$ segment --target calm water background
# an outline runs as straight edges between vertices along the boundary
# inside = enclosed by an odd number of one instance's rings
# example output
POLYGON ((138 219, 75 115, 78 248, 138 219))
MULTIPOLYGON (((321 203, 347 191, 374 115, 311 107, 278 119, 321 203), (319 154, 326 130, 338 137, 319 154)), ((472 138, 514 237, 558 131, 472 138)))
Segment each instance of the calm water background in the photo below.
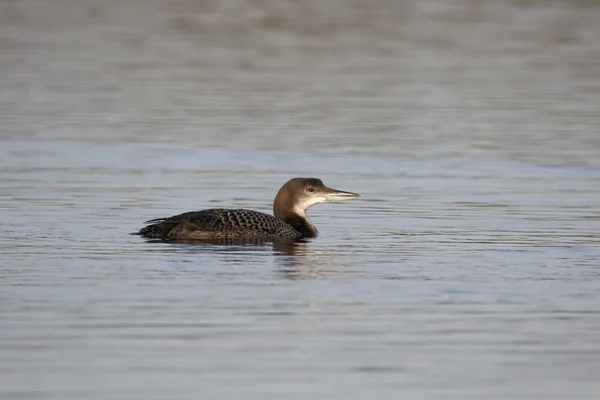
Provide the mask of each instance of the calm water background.
POLYGON ((600 29, 600 4, 593 1, 327 1, 8 0, 0 2, 0 399, 196 399, 200 398, 291 399, 398 399, 597 399, 600 395, 600 29), (292 176, 318 176, 330 186, 363 194, 358 201, 317 206, 309 211, 322 237, 292 247, 155 244, 130 235, 147 219, 208 207, 243 207, 267 211, 279 186, 292 176))

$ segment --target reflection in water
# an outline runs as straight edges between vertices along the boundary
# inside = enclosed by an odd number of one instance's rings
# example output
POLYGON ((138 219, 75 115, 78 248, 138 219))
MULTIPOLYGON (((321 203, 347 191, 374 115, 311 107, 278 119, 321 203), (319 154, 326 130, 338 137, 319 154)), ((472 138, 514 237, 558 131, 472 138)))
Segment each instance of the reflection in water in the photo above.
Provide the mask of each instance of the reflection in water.
POLYGON ((143 239, 147 243, 164 244, 173 245, 168 249, 176 249, 176 251, 186 251, 195 252, 200 251, 229 252, 250 251, 258 250, 262 251, 269 246, 271 247, 275 256, 298 256, 315 255, 309 251, 308 245, 312 239, 277 239, 245 238, 205 238, 203 239, 143 239))
POLYGON ((186 251, 195 252, 199 251, 218 252, 234 252, 247 251, 249 252, 257 250, 264 251, 265 248, 271 246, 274 254, 281 253, 291 255, 299 255, 303 253, 297 245, 306 242, 302 239, 298 240, 290 239, 278 239, 274 240, 270 239, 252 238, 204 238, 202 239, 144 239, 145 243, 167 244, 174 245, 170 248, 174 248, 180 251, 186 251))
POLYGON ((276 260, 279 266, 277 272, 281 274, 287 279, 293 280, 308 279, 322 279, 327 273, 322 267, 330 265, 331 261, 329 252, 321 250, 317 251, 310 248, 311 239, 306 239, 291 243, 286 243, 276 242, 274 245, 276 260))
POLYGON ((273 242, 274 255, 278 256, 285 255, 302 256, 306 254, 307 250, 308 243, 310 243, 311 239, 302 239, 293 241, 289 240, 277 240, 273 242))
POLYGON ((150 248, 146 251, 155 252, 194 255, 201 253, 224 254, 234 254, 239 257, 222 259, 225 262, 237 264, 248 261, 245 257, 254 254, 264 254, 265 249, 270 249, 278 266, 277 272, 283 274, 284 278, 293 280, 304 279, 319 279, 327 274, 321 267, 331 266, 331 262, 328 252, 322 250, 315 251, 310 248, 312 239, 301 239, 297 240, 287 239, 268 240, 253 238, 209 238, 211 239, 179 240, 144 239, 146 243, 159 245, 163 244, 169 247, 150 248))

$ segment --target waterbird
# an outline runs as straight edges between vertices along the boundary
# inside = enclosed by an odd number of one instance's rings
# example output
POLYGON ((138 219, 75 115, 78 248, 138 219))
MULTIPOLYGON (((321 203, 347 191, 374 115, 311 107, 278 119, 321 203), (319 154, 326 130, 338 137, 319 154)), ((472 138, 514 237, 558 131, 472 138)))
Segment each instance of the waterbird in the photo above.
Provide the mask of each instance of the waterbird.
POLYGON ((359 194, 327 188, 319 178, 293 178, 288 181, 280 188, 273 202, 273 215, 246 209, 227 209, 217 208, 188 212, 166 218, 153 219, 146 222, 146 226, 137 233, 146 238, 170 240, 218 239, 225 238, 240 238, 273 240, 278 239, 297 239, 314 237, 318 236, 318 231, 305 212, 308 208, 319 203, 349 200, 360 197, 359 194))

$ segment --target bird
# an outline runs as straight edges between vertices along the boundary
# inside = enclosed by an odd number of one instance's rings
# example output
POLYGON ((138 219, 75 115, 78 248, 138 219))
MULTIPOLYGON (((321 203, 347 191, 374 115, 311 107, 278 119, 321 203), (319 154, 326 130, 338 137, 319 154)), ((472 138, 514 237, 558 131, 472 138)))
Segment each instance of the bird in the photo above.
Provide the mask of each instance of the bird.
POLYGON ((216 208, 187 212, 170 217, 153 219, 146 222, 147 226, 140 229, 138 234, 145 238, 168 240, 223 239, 253 239, 268 240, 313 238, 318 236, 318 231, 306 214, 307 209, 316 204, 326 202, 343 201, 358 198, 360 194, 332 189, 324 185, 320 179, 314 178, 292 178, 280 188, 273 202, 273 215, 246 209, 234 209, 216 208))

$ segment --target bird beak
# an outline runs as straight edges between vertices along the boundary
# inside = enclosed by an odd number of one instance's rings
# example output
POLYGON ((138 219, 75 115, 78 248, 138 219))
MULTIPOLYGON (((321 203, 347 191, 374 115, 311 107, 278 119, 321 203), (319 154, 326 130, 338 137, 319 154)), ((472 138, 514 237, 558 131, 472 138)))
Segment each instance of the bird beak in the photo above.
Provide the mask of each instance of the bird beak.
POLYGON ((353 199, 360 197, 360 195, 356 193, 349 192, 337 190, 325 187, 324 190, 323 196, 327 202, 342 201, 353 199))

